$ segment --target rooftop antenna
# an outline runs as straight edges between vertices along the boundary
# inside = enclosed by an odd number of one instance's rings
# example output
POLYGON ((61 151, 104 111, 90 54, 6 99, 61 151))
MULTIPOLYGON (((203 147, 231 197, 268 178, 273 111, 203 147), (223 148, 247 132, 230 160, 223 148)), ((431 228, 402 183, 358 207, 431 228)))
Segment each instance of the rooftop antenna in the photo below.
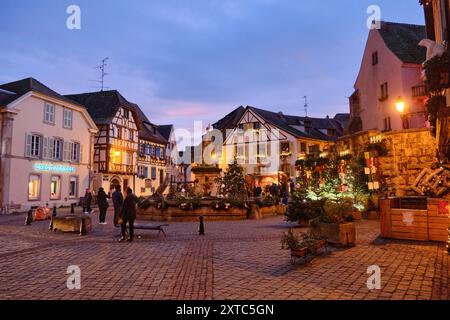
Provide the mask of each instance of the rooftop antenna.
POLYGON ((307 96, 305 96, 303 97, 305 102, 304 105, 305 116, 308 117, 308 103, 307 96))
POLYGON ((109 60, 109 57, 107 57, 101 60, 101 65, 95 68, 102 70, 101 71, 101 80, 91 80, 97 82, 101 84, 101 91, 104 91, 105 87, 104 86, 104 82, 105 76, 109 75, 109 74, 105 72, 105 71, 107 64, 107 60, 109 60))

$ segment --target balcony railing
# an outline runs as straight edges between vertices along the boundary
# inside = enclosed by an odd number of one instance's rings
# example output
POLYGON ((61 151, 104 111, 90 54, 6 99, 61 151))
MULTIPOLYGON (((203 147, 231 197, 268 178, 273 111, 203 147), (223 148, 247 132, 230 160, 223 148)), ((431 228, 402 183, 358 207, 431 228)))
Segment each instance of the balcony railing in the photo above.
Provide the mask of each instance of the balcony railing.
POLYGON ((414 98, 418 98, 425 97, 428 95, 428 91, 426 86, 424 85, 419 85, 421 86, 416 86, 412 87, 412 97, 414 98))

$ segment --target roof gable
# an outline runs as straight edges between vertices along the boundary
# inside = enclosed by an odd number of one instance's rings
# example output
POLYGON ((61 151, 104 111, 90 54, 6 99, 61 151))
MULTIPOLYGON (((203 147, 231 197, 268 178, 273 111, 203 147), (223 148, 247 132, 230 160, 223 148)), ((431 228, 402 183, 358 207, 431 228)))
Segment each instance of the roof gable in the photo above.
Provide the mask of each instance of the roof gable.
POLYGON ((68 103, 73 105, 82 106, 79 103, 65 96, 61 95, 53 90, 46 86, 42 83, 35 79, 30 77, 20 80, 1 85, 0 84, 0 89, 10 92, 8 93, 3 92, 2 97, 0 97, 0 102, 5 106, 18 99, 26 94, 30 92, 35 92, 57 99, 68 103))
POLYGON ((425 26, 409 24, 388 22, 382 21, 380 30, 377 30, 380 35, 387 46, 402 62, 406 63, 421 64, 426 60, 426 49, 418 45, 420 41, 427 38, 425 26))

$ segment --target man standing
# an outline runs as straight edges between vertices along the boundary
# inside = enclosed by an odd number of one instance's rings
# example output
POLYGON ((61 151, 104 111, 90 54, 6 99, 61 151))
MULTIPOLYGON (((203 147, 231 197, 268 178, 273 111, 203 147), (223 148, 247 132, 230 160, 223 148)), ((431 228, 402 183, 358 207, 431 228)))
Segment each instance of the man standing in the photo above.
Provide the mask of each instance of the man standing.
POLYGON ((104 225, 108 224, 106 222, 106 216, 107 210, 109 206, 108 201, 108 196, 105 192, 103 188, 99 188, 99 190, 97 196, 97 200, 100 213, 99 216, 100 224, 104 225))
POLYGON ((114 207, 114 223, 115 227, 119 227, 119 218, 122 208, 124 200, 122 194, 120 185, 115 185, 115 190, 112 195, 112 199, 114 207))
POLYGON ((134 231, 134 222, 136 218, 136 199, 131 188, 128 188, 126 197, 123 203, 121 214, 122 221, 123 221, 121 226, 122 236, 119 241, 122 242, 126 240, 126 230, 127 222, 129 225, 129 238, 127 239, 128 243, 133 241, 134 231))

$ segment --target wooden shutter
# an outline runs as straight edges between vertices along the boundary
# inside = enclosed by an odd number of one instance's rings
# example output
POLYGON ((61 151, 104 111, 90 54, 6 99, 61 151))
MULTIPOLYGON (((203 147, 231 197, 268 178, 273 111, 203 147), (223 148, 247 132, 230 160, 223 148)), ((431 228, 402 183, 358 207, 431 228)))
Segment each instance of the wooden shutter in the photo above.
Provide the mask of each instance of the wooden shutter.
POLYGON ((83 161, 84 153, 84 149, 82 144, 79 144, 79 162, 82 163, 83 161))
POLYGON ((72 143, 68 142, 64 142, 63 155, 63 161, 70 161, 71 151, 71 147, 72 143))
POLYGON ((43 152, 42 157, 44 159, 48 159, 49 157, 49 138, 45 137, 43 137, 43 150, 42 148, 43 152))
POLYGON ((32 134, 28 133, 26 135, 26 143, 25 154, 27 157, 31 157, 32 143, 32 134))

